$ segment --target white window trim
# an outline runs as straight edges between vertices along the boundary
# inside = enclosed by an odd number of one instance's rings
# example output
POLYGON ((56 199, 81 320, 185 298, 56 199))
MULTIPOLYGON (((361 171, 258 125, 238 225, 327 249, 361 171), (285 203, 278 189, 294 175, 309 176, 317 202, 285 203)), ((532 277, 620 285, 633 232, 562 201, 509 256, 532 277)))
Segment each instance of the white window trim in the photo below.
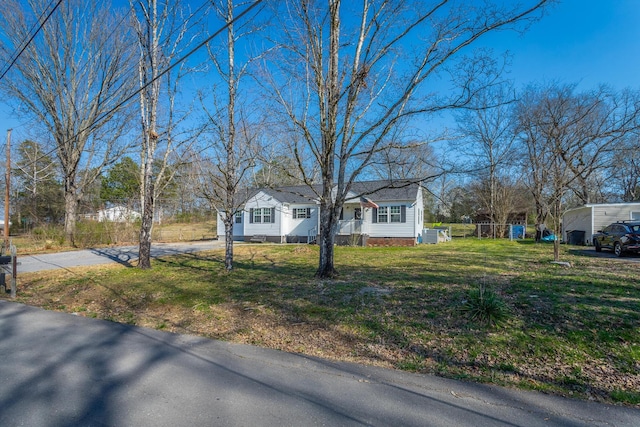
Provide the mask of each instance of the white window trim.
POLYGON ((262 208, 262 217, 263 223, 270 223, 272 222, 271 213, 271 208, 262 208), (266 219, 268 218, 269 220, 267 221, 266 219))
POLYGON ((262 208, 254 208, 253 211, 253 223, 263 223, 262 208))
POLYGON ((293 211, 293 218, 296 219, 305 219, 310 218, 310 215, 308 215, 309 210, 307 209, 309 208, 294 208, 293 211))
POLYGON ((387 206, 380 206, 377 211, 377 222, 380 223, 388 223, 389 221, 389 207, 387 206), (381 220, 381 216, 382 217, 386 218, 383 220, 381 220))
POLYGON ((389 209, 389 223, 400 223, 402 222, 402 218, 401 214, 402 210, 401 206, 397 205, 399 206, 390 206, 389 209), (397 208, 397 212, 393 211, 397 208))

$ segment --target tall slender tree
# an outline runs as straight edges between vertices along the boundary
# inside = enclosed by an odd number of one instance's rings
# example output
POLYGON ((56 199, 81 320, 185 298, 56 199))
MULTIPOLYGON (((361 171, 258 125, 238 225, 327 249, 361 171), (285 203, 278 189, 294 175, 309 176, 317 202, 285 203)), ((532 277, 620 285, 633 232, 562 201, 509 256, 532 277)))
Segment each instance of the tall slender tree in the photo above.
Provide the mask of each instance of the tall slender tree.
POLYGON ((225 269, 230 272, 233 268, 233 231, 234 219, 246 200, 246 193, 242 193, 238 190, 249 183, 250 174, 256 162, 257 153, 256 146, 257 139, 255 123, 249 124, 251 113, 242 101, 241 94, 242 82, 246 79, 249 65, 254 61, 254 56, 239 62, 236 53, 238 41, 256 31, 256 24, 250 19, 245 19, 240 23, 234 22, 239 8, 243 10, 247 7, 246 3, 232 0, 210 0, 216 15, 224 24, 226 36, 223 41, 215 45, 211 44, 208 49, 209 57, 222 84, 216 86, 208 104, 203 97, 203 109, 206 113, 210 145, 207 150, 210 169, 202 173, 202 190, 204 195, 218 210, 224 223, 225 231, 225 269))
POLYGON ((176 99, 178 92, 178 83, 186 67, 184 63, 175 71, 167 72, 172 62, 189 45, 188 29, 196 23, 198 19, 194 14, 188 14, 180 1, 164 0, 130 0, 133 27, 137 36, 138 57, 138 66, 140 142, 140 171, 142 218, 139 239, 139 268, 146 269, 151 267, 150 255, 155 202, 163 186, 169 183, 172 169, 168 168, 169 160, 179 147, 191 139, 187 137, 179 138, 177 130, 184 117, 176 117, 176 99))

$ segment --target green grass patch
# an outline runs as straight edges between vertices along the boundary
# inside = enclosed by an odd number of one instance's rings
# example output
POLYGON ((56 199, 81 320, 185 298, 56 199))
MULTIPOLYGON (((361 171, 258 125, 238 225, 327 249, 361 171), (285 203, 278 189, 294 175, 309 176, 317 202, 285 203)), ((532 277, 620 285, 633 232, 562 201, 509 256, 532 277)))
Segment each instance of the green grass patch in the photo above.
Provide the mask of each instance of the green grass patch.
POLYGON ((332 358, 503 385, 637 406, 640 386, 640 291, 637 263, 588 256, 572 248, 561 247, 561 260, 571 262, 572 268, 552 264, 553 246, 528 242, 465 238, 443 244, 412 247, 374 248, 335 247, 335 264, 339 274, 334 280, 314 280, 319 248, 305 245, 236 245, 234 271, 224 271, 224 253, 219 251, 162 258, 148 271, 116 266, 22 275, 17 299, 24 303, 116 321, 332 358), (486 322, 464 310, 474 294, 476 309, 488 311, 486 322), (488 283, 493 303, 478 297, 478 283, 488 283), (500 322, 500 329, 486 326, 500 322))

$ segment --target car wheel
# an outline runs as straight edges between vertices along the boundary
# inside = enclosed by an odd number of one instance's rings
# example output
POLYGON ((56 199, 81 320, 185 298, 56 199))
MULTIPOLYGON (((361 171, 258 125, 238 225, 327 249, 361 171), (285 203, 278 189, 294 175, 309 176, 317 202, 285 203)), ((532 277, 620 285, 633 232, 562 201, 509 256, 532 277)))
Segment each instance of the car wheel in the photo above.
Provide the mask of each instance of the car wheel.
POLYGON ((615 242, 614 245, 614 254, 619 257, 623 256, 623 250, 621 245, 619 242, 615 242))
POLYGON ((600 242, 597 240, 594 241, 595 251, 597 252, 601 252, 602 250, 602 248, 600 242))

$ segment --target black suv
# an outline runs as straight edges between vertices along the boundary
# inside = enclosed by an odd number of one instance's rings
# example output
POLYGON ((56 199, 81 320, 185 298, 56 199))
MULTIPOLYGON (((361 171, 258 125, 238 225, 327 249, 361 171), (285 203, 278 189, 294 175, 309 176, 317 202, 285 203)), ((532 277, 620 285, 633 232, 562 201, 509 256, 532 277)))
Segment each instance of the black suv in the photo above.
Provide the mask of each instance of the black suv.
POLYGON ((592 237, 596 252, 600 252, 604 248, 611 249, 618 257, 623 256, 624 252, 636 252, 640 251, 640 221, 623 221, 610 224, 592 237))

